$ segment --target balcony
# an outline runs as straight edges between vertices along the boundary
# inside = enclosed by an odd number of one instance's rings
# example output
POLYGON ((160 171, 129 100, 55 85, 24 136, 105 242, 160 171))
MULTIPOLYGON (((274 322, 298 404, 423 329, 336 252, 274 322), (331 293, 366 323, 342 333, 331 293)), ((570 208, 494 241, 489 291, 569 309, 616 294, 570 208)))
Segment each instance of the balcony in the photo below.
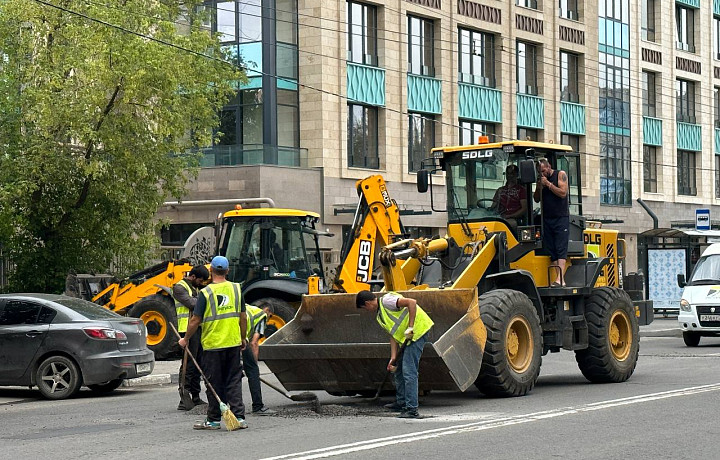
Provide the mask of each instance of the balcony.
POLYGON ((662 146, 662 120, 657 118, 643 116, 643 143, 647 145, 662 146))
POLYGON ((440 114, 442 111, 442 100, 441 81, 435 78, 412 74, 407 75, 408 98, 407 102, 409 111, 427 113, 440 114))
POLYGON ((461 82, 458 85, 459 97, 458 101, 460 118, 497 123, 502 123, 502 94, 499 90, 475 84, 461 82))
POLYGON ((701 125, 681 122, 677 121, 677 147, 679 150, 698 151, 702 151, 702 130, 701 125))
POLYGON ((347 97, 349 101, 376 106, 385 106, 385 70, 381 68, 347 62, 347 97))
POLYGON ((560 107, 560 112, 561 132, 576 135, 586 135, 586 128, 585 115, 586 109, 584 105, 575 103, 565 102, 561 102, 560 107))
POLYGON ((517 118, 516 122, 518 126, 537 129, 544 129, 544 99, 540 97, 523 94, 516 94, 517 114, 517 118))
POLYGON ((203 155, 200 161, 200 167, 228 166, 251 165, 273 165, 303 167, 307 167, 308 161, 308 154, 307 149, 286 147, 281 147, 259 144, 247 144, 243 145, 220 145, 208 148, 202 150, 203 155))

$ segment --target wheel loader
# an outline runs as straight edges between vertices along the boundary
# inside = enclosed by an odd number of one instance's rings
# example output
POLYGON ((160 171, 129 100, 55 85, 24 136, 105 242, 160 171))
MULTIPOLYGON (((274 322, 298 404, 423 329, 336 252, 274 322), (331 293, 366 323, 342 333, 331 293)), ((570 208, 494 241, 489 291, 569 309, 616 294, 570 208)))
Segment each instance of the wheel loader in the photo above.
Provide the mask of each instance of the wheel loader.
MULTIPOLYGON (((620 285, 625 246, 617 231, 606 229, 582 217, 580 158, 569 146, 525 141, 507 142, 436 148, 418 175, 418 192, 429 191, 433 211, 447 213, 447 235, 431 239, 400 239, 385 245, 379 255, 385 291, 395 291, 417 300, 434 322, 420 363, 419 390, 465 390, 474 385, 487 396, 522 396, 532 390, 539 375, 542 357, 549 352, 572 351, 582 374, 591 382, 624 382, 634 373, 639 351, 639 317, 647 324, 653 317, 632 302, 620 285), (561 276, 565 286, 551 285, 561 267, 552 264, 542 241, 542 203, 531 202, 539 158, 546 158, 554 168, 568 172, 569 181, 570 222, 567 269, 561 276), (504 173, 509 164, 515 165, 527 200, 525 212, 509 222, 494 205, 496 190, 505 183, 504 173), (432 181, 443 173, 446 196, 443 204, 435 203, 432 181)), ((304 296, 298 313, 293 320, 264 343, 259 356, 289 391, 325 390, 332 394, 374 394, 384 380, 388 352, 387 337, 370 313, 355 307, 354 294, 321 294, 304 296)))

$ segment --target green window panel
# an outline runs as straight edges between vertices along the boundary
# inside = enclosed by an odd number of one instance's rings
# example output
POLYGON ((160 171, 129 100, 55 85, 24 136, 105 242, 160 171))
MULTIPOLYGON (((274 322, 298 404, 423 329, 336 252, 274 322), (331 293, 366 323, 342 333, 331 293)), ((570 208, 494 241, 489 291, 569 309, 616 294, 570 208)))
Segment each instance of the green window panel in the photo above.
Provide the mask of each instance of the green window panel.
POLYGON ((713 14, 716 15, 720 16, 720 0, 713 0, 713 14))
POLYGON ((501 91, 491 88, 473 84, 465 83, 459 83, 459 116, 461 118, 498 123, 502 123, 502 96, 501 91))
POLYGON ((700 0, 676 0, 676 3, 684 5, 692 8, 699 9, 700 7, 700 0))
POLYGON ((715 149, 715 153, 716 153, 720 154, 720 129, 717 129, 717 127, 714 131, 715 149))
POLYGON ((407 74, 408 100, 408 111, 440 114, 442 110, 441 95, 441 81, 434 78, 423 76, 407 74))
POLYGON ((643 116, 643 143, 647 145, 662 146, 662 120, 660 119, 649 117, 643 116))
POLYGON ((585 105, 567 102, 561 102, 560 107, 561 132, 564 133, 578 135, 585 135, 586 133, 585 110, 586 112, 585 105))
POLYGON ((385 106, 385 70, 380 68, 363 65, 347 62, 347 96, 350 101, 357 102, 369 105, 380 106, 385 106))
POLYGON ((677 147, 679 150, 700 151, 702 150, 702 130, 700 125, 687 123, 677 122, 677 147))
POLYGON ((544 99, 539 97, 522 94, 517 94, 517 125, 523 127, 538 129, 544 129, 544 99))

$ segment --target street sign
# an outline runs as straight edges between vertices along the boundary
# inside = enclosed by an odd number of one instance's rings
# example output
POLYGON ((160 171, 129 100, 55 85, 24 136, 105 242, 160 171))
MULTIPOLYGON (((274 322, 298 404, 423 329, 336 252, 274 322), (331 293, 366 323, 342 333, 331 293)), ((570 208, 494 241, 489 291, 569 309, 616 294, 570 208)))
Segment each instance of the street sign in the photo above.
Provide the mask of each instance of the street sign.
POLYGON ((711 228, 710 213, 710 209, 696 209, 696 230, 710 230, 711 228))

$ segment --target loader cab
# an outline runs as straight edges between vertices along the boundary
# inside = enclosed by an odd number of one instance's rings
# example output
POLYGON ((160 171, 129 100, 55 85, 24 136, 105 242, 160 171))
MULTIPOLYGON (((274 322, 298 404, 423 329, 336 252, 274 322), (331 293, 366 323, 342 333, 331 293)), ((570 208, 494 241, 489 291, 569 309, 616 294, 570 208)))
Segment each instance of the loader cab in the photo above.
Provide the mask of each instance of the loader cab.
POLYGON ((277 281, 297 284, 299 289, 306 289, 308 277, 312 275, 322 276, 323 270, 318 241, 319 232, 314 227, 320 215, 303 211, 273 208, 235 210, 225 213, 222 219, 216 253, 228 258, 230 266, 228 280, 242 284, 244 293, 253 285, 260 283, 278 285, 277 281))

